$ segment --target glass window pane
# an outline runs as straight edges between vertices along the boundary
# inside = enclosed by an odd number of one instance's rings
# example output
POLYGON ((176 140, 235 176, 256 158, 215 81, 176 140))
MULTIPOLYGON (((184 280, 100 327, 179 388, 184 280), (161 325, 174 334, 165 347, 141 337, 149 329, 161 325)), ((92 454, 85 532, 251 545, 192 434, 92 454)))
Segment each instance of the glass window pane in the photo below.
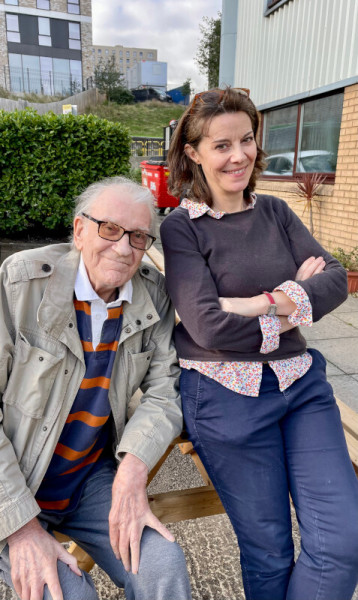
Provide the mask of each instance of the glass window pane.
POLYGON ((18 17, 17 15, 7 14, 6 13, 6 17, 7 31, 10 31, 19 32, 19 26, 18 17))
POLYGON ((343 101, 343 93, 339 93, 334 95, 307 102, 303 104, 301 111, 301 125, 297 166, 297 171, 304 172, 335 172, 336 167, 343 101))
POLYGON ((5 4, 18 6, 18 0, 5 0, 5 4))
POLYGON ((40 61, 38 56, 24 55, 22 57, 23 69, 24 89, 26 92, 30 92, 41 93, 41 80, 40 65, 40 61))
POLYGON ((48 0, 37 0, 37 7, 38 9, 42 9, 49 10, 50 8, 50 1, 48 0))
POLYGON ((7 33, 7 41, 10 42, 15 42, 20 43, 20 33, 9 31, 7 33))
POLYGON ((50 18, 40 17, 38 18, 38 22, 39 34, 41 35, 50 36, 50 18))
POLYGON ((293 171, 295 143, 296 138, 297 116, 298 106, 296 105, 264 113, 264 138, 263 147, 268 156, 266 157, 267 167, 263 174, 270 175, 292 175, 293 171))
POLYGON ((39 45, 46 46, 51 46, 51 37, 47 36, 39 35, 38 39, 39 41, 39 45))
POLYGON ((81 44, 79 40, 77 40, 69 39, 69 47, 70 49, 79 50, 81 49, 81 44))
POLYGON ((44 95, 54 95, 53 81, 53 77, 52 58, 48 57, 40 57, 41 79, 42 87, 44 95))
POLYGON ((69 60, 65 59, 59 59, 55 58, 57 59, 53 59, 54 81, 54 88, 55 94, 59 94, 64 95, 71 91, 70 78, 70 67, 69 60))
POLYGON ((80 39, 80 26, 78 23, 74 23, 70 22, 69 25, 69 38, 74 39, 80 39))
POLYGON ((10 67, 18 68, 22 68, 22 65, 21 54, 19 54, 9 53, 8 57, 9 59, 9 63, 10 67))
POLYGON ((9 61, 10 81, 11 91, 16 92, 21 92, 24 90, 23 81, 22 62, 20 54, 9 53, 8 57, 9 61))
POLYGON ((74 14, 78 14, 80 13, 80 9, 78 5, 70 3, 68 3, 68 13, 74 14))

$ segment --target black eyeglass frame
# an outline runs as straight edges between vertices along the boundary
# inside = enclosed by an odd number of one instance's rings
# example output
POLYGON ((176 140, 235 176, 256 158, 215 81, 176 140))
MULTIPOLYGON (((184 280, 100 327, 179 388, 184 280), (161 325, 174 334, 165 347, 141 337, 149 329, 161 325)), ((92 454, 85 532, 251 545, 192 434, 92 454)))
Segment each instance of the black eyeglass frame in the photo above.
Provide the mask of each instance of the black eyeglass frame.
POLYGON ((98 225, 98 236, 102 239, 112 242, 116 242, 120 240, 127 232, 130 246, 136 249, 148 251, 156 239, 157 238, 147 233, 137 230, 126 230, 118 224, 110 221, 105 221, 99 220, 83 212, 79 213, 86 218, 94 222, 98 225), (112 223, 121 229, 123 232, 118 239, 111 239, 103 237, 100 233, 100 228, 102 224, 107 224, 112 223), (148 247, 142 248, 134 245, 131 241, 131 235, 129 235, 133 233, 140 233, 147 236, 149 245, 148 247))

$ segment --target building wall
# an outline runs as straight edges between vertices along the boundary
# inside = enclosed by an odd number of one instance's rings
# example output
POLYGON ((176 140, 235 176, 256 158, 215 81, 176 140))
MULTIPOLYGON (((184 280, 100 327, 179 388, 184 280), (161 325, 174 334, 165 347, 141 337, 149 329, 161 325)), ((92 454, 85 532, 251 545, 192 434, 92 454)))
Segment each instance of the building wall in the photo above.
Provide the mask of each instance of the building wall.
MULTIPOLYGON (((82 85, 86 86, 87 79, 93 75, 92 48, 92 9, 91 0, 80 0, 80 15, 67 13, 67 0, 50 0, 50 10, 43 10, 37 9, 37 4, 36 0, 19 0, 19 6, 5 5, 4 0, 0 0, 0 86, 6 87, 6 82, 8 85, 8 44, 6 36, 6 28, 5 11, 16 14, 28 14, 34 16, 41 16, 64 21, 79 22, 81 30, 81 51, 77 51, 78 58, 74 56, 74 52, 70 50, 63 52, 60 58, 74 59, 82 61, 82 85)), ((39 56, 57 56, 56 51, 52 51, 52 47, 39 46, 39 56)), ((11 43, 12 48, 12 52, 22 53, 21 47, 11 43)), ((32 54, 36 54, 36 50, 32 49, 32 54)))
MULTIPOLYGON (((319 191, 319 209, 316 203, 313 211, 314 231, 315 237, 323 246, 329 250, 339 246, 349 250, 358 245, 358 83, 345 88, 336 174, 334 185, 322 185, 319 191)), ((271 181, 260 179, 257 186, 257 192, 275 195, 286 200, 291 207, 307 226, 309 226, 308 210, 304 211, 304 202, 299 202, 298 197, 294 192, 297 183, 285 181, 271 181)))
POLYGON ((335 0, 293 0, 284 4, 268 16, 264 17, 264 0, 232 0, 232 3, 238 5, 235 77, 235 85, 250 88, 254 102, 259 106, 282 98, 286 98, 345 80, 358 75, 358 0, 346 0, 342 3, 335 0))
POLYGON ((132 47, 125 47, 121 45, 109 46, 93 45, 92 59, 93 69, 98 64, 101 59, 105 61, 113 56, 115 57, 115 62, 117 69, 124 74, 128 69, 133 67, 137 62, 141 62, 142 60, 149 61, 157 61, 157 50, 153 49, 132 47), (127 51, 129 55, 127 58, 127 51), (121 64, 121 58, 123 62, 121 64))

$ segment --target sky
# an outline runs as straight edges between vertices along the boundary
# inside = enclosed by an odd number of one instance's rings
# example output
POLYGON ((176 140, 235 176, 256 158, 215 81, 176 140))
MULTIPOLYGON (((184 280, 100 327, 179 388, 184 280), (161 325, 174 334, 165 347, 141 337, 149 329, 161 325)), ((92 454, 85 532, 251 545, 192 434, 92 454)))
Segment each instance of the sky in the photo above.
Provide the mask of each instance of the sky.
POLYGON ((117 44, 130 47, 154 48, 158 50, 158 61, 168 62, 168 90, 181 86, 187 78, 191 78, 193 91, 197 92, 208 88, 205 76, 201 75, 194 60, 200 38, 200 31, 199 27, 203 16, 216 18, 222 6, 222 0, 92 0, 92 10, 93 44, 113 46, 117 44))

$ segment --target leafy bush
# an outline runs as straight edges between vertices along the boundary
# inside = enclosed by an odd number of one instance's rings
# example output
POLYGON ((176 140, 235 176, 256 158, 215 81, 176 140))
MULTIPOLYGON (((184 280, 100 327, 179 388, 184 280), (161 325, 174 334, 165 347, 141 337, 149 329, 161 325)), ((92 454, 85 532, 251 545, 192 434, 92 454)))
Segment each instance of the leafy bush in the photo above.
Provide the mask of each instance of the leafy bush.
POLYGON ((127 175, 128 178, 132 180, 141 185, 142 185, 142 173, 141 168, 132 168, 127 175))
POLYGON ((127 173, 129 169, 130 139, 127 129, 119 123, 112 123, 91 115, 80 116, 47 114, 39 115, 33 111, 27 109, 23 111, 7 112, 0 110, 0 231, 8 235, 27 230, 27 234, 50 231, 62 235, 71 226, 74 198, 91 183, 103 178, 127 173))
POLYGON ((349 271, 358 271, 358 245, 350 251, 346 251, 340 247, 334 249, 331 253, 342 265, 345 268, 349 271))
POLYGON ((114 88, 108 92, 108 96, 109 100, 121 105, 128 104, 133 104, 135 99, 131 91, 123 86, 119 86, 114 88))

